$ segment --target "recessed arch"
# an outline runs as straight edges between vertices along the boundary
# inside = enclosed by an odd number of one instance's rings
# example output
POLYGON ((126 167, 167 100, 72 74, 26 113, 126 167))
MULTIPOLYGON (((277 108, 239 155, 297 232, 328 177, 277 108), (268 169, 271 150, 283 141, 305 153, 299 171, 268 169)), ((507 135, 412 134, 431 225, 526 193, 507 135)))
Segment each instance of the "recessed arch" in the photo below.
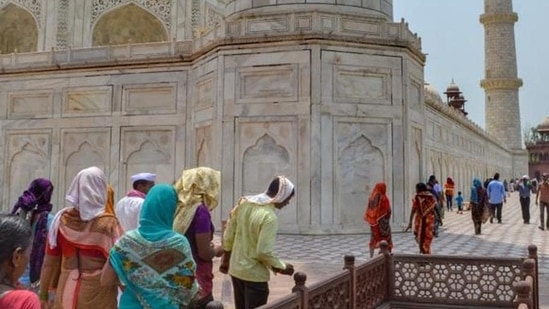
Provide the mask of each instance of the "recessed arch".
POLYGON ((132 3, 129 3, 107 12, 102 15, 97 21, 93 29, 92 42, 93 46, 118 45, 132 43, 142 43, 168 41, 167 31, 161 21, 148 11, 132 3))
POLYGON ((0 53, 2 54, 18 52, 19 53, 32 52, 37 51, 38 41, 38 26, 35 19, 29 11, 13 3, 9 3, 0 10, 0 53))

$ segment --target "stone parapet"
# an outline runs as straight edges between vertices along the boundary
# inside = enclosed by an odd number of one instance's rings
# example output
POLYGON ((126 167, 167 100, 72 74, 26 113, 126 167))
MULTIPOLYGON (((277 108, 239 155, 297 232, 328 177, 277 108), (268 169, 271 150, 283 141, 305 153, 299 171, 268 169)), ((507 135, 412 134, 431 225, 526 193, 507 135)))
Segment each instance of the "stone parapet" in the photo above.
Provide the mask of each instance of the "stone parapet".
POLYGON ((16 53, 0 55, 0 73, 40 70, 51 70, 81 66, 88 67, 93 66, 118 65, 164 61, 165 62, 195 59, 216 48, 229 45, 253 43, 269 43, 296 40, 320 39, 389 47, 405 48, 421 62, 425 62, 425 56, 421 51, 421 39, 409 30, 408 25, 403 19, 400 23, 388 22, 383 18, 367 15, 356 15, 307 9, 300 11, 288 11, 280 10, 276 13, 268 12, 264 14, 245 12, 233 15, 225 21, 213 27, 201 29, 194 40, 120 45, 72 49, 27 53, 16 53))

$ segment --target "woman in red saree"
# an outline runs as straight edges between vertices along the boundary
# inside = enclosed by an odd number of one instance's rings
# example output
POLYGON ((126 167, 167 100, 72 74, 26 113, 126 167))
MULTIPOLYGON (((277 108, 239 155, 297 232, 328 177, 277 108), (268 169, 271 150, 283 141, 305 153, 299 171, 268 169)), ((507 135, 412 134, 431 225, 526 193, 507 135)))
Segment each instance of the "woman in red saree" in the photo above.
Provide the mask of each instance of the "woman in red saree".
POLYGON ((375 186, 369 198, 364 216, 364 220, 371 226, 371 237, 369 245, 370 257, 373 257, 374 251, 375 249, 380 247, 380 241, 386 241, 389 245, 388 249, 391 251, 393 246, 391 236, 390 220, 391 214, 391 210, 390 201, 386 194, 386 184, 382 182, 378 182, 375 186))
POLYGON ((419 246, 420 254, 431 254, 431 245, 434 235, 435 217, 438 210, 436 206, 437 204, 437 199, 428 189, 425 183, 418 183, 416 186, 416 194, 413 200, 412 210, 410 216, 409 224, 407 229, 412 228, 412 219, 414 219, 414 236, 419 246))
POLYGON ((107 202, 107 180, 103 171, 96 167, 90 167, 79 172, 74 179, 65 198, 72 206, 59 211, 54 218, 48 237, 45 260, 41 275, 40 298, 45 309, 53 302, 53 309, 78 309, 82 308, 105 309, 117 309, 117 286, 113 285, 105 287, 100 284, 101 271, 108 258, 110 249, 118 238, 122 235, 123 231, 114 215, 105 212, 105 206, 107 202), (49 299, 49 289, 55 289, 55 299, 49 299))

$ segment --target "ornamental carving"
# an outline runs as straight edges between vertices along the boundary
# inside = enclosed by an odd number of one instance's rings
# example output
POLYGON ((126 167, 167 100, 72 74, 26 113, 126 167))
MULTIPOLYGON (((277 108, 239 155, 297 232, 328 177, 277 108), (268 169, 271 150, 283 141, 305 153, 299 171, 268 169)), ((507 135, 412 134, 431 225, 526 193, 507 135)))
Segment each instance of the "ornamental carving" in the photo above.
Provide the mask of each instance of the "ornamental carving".
POLYGON ((487 14, 482 14, 480 18, 480 22, 485 25, 489 24, 498 23, 514 23, 518 21, 518 16, 516 13, 512 12, 511 13, 507 13, 487 14))
POLYGON ((26 9, 32 14, 36 21, 37 26, 40 28, 40 22, 39 24, 41 13, 41 1, 39 0, 0 0, 0 8, 2 8, 6 5, 10 3, 15 3, 26 9))
POLYGON ((162 21, 166 28, 170 30, 171 20, 171 0, 93 0, 92 6, 91 19, 92 21, 90 26, 92 26, 99 17, 105 12, 117 6, 129 3, 133 3, 149 11, 162 21))
POLYGON ((66 49, 68 45, 68 33, 69 35, 68 26, 69 0, 59 0, 58 5, 57 27, 56 40, 56 45, 58 49, 66 49))
POLYGON ((485 89, 485 90, 502 89, 516 89, 520 88, 523 84, 522 79, 485 79, 481 81, 481 87, 485 89))

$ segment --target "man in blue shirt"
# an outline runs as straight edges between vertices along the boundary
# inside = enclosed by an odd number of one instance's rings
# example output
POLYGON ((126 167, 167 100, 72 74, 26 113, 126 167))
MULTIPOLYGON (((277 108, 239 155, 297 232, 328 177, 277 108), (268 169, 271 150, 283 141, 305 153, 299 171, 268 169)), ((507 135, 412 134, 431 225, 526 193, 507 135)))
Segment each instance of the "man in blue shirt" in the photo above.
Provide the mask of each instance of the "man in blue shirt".
POLYGON ((530 203, 530 197, 532 190, 532 188, 528 175, 524 175, 519 182, 518 189, 519 187, 519 193, 521 208, 522 215, 524 223, 525 224, 529 224, 530 218, 530 209, 529 211, 530 203))
POLYGON ((495 173, 492 181, 488 184, 487 191, 490 206, 492 214, 489 222, 493 224, 494 214, 499 224, 503 223, 502 222, 502 207, 503 203, 506 203, 506 196, 505 189, 503 183, 499 179, 500 176, 499 173, 495 173))

